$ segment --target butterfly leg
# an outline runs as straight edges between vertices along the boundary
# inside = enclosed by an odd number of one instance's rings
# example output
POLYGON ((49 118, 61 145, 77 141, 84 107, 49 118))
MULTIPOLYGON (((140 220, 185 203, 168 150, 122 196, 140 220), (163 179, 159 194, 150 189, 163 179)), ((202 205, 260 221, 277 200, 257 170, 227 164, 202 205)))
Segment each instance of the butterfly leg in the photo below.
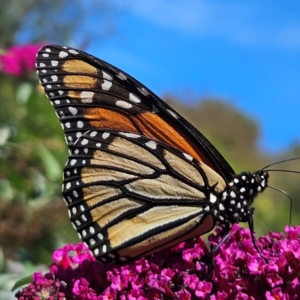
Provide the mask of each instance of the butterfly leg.
POLYGON ((268 263, 268 261, 262 254, 256 243, 254 235, 254 224, 253 217, 254 209, 252 206, 249 210, 249 213, 248 224, 251 235, 251 239, 254 246, 254 247, 258 253, 261 258, 267 263, 268 263))

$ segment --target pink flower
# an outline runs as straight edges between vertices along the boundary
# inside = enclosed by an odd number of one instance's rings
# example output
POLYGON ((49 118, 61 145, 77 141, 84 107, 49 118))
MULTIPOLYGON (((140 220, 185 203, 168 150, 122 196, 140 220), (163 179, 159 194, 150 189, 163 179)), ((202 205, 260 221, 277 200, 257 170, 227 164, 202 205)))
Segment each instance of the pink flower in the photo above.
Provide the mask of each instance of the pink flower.
POLYGON ((65 295, 64 293, 60 291, 61 287, 61 284, 58 279, 53 278, 49 273, 44 276, 41 272, 37 272, 32 276, 33 280, 32 283, 21 291, 17 292, 15 296, 19 299, 25 300, 34 299, 54 299, 61 300, 65 299, 65 295))
POLYGON ((248 267, 251 274, 253 274, 258 275, 263 273, 264 271, 265 263, 262 258, 252 258, 254 259, 249 259, 248 263, 248 267))
POLYGON ((26 45, 21 45, 12 47, 6 50, 5 54, 0 55, 0 70, 2 73, 12 75, 18 77, 23 75, 30 71, 35 70, 35 63, 36 55, 38 51, 43 45, 39 44, 30 44, 26 45))
MULTIPOLYGON (((263 247, 262 254, 268 262, 264 260, 252 245, 250 231, 235 224, 227 241, 221 245, 215 255, 213 269, 210 255, 207 245, 199 238, 188 241, 166 251, 162 251, 145 258, 124 265, 104 264, 96 261, 84 244, 68 245, 55 251, 53 255, 53 263, 50 267, 50 273, 43 275, 39 273, 34 274, 32 283, 26 288, 16 294, 17 299, 32 299, 27 295, 41 295, 42 292, 56 296, 52 299, 60 299, 61 294, 67 299, 77 300, 82 299, 94 300, 123 299, 137 300, 156 299, 208 299, 212 300, 227 299, 249 300, 260 299, 300 299, 300 226, 286 229, 287 235, 272 233, 257 240, 257 244, 259 248, 263 247)), ((220 243, 220 235, 210 235, 209 239, 212 244, 220 243)))
POLYGON ((286 300, 288 299, 282 292, 281 288, 276 288, 271 291, 272 292, 268 291, 266 293, 266 299, 269 300, 286 300))
POLYGON ((195 294, 198 298, 203 299, 207 298, 211 293, 212 287, 213 289, 213 284, 211 282, 207 282, 203 281, 198 283, 197 288, 195 292, 195 294))

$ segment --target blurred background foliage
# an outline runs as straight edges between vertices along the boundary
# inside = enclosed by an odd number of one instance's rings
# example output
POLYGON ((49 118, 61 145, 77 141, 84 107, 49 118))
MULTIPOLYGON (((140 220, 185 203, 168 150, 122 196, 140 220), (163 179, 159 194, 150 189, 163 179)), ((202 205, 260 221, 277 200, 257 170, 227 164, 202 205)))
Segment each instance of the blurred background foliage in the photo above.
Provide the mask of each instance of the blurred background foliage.
MULTIPOLYGON (((41 268, 32 265, 51 264, 51 252, 61 244, 79 241, 67 217, 67 210, 61 195, 62 173, 67 156, 67 151, 61 127, 49 102, 40 88, 36 74, 32 71, 20 76, 14 76, 3 73, 0 74, 0 99, 1 103, 0 114, 0 290, 4 291, 22 274, 41 268)), ((51 1, 32 1, 1 0, 0 5, 0 28, 1 54, 10 47, 22 43, 42 43, 51 42, 67 44, 74 44, 81 49, 92 38, 104 38, 115 32, 111 18, 113 14, 106 1, 96 1, 101 11, 106 17, 99 23, 98 36, 93 33, 87 33, 85 40, 76 41, 74 34, 81 26, 87 16, 86 4, 76 0, 71 2, 63 0, 51 1)), ((257 148, 260 131, 258 123, 233 107, 229 106, 222 101, 222 95, 218 98, 193 99, 193 105, 186 105, 185 99, 179 99, 170 93, 163 98, 195 126, 216 146, 237 172, 245 170, 253 171, 278 160, 300 156, 300 145, 296 145, 284 153, 271 157, 257 148)), ((258 235, 265 234, 270 230, 282 231, 289 219, 289 199, 282 194, 269 189, 255 201, 256 211, 255 215, 256 231, 258 235)), ((280 172, 272 172, 270 184, 287 191, 293 200, 293 224, 299 224, 300 218, 299 183, 299 176, 280 172)), ((282 165, 284 169, 295 169, 295 162, 291 161, 282 165)), ((5 295, 1 293, 0 298, 5 300, 5 295)), ((281 165, 273 168, 280 169, 281 165)))

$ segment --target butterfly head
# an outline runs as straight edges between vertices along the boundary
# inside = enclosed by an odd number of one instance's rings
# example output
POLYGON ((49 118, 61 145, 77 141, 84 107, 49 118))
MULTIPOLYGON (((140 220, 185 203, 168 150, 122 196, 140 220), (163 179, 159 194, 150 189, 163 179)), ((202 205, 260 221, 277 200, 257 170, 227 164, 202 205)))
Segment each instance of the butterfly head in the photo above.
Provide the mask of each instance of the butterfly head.
POLYGON ((253 213, 253 209, 251 209, 251 206, 255 197, 267 187, 267 184, 269 175, 267 171, 261 170, 254 173, 243 173, 235 175, 232 181, 228 183, 228 187, 222 194, 222 199, 218 207, 215 211, 215 214, 217 218, 217 224, 226 230, 231 228, 232 224, 242 222, 248 222, 250 217, 253 213))

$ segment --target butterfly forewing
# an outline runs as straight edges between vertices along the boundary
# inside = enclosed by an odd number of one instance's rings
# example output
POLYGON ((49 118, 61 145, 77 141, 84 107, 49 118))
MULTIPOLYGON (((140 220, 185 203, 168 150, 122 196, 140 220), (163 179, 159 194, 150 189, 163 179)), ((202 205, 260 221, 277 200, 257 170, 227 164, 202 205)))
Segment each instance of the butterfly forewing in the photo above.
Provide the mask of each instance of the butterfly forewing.
POLYGON ((103 61, 81 51, 66 47, 58 46, 45 46, 39 51, 37 59, 37 68, 40 79, 46 93, 52 102, 63 125, 68 143, 71 144, 87 130, 94 129, 108 129, 128 131, 145 135, 155 140, 164 142, 188 154, 209 166, 230 181, 234 172, 225 160, 202 134, 143 85, 124 72, 103 61))

